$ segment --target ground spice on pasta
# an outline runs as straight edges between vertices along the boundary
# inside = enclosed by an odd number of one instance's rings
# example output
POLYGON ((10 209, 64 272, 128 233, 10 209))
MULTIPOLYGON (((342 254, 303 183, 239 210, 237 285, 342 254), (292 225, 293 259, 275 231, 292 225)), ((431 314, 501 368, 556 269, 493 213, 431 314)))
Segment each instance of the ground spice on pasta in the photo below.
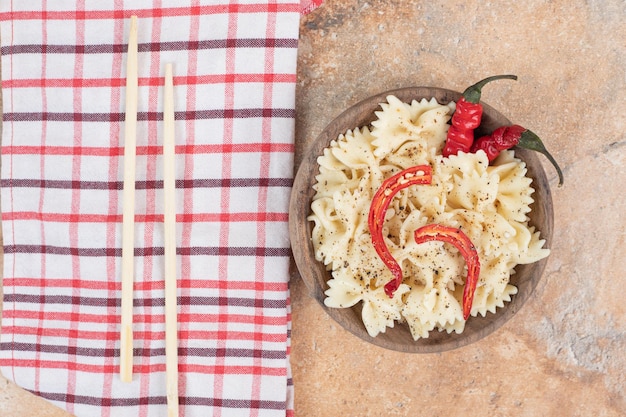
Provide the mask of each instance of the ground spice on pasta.
POLYGON ((312 238, 317 260, 324 263, 331 272, 325 303, 328 307, 349 308, 361 302, 363 322, 369 334, 375 336, 398 323, 406 323, 415 340, 428 337, 430 330, 462 333, 465 323, 462 307, 463 288, 466 274, 466 263, 459 251, 450 245, 435 241, 417 244, 412 233, 422 226, 435 223, 462 230, 476 247, 481 267, 470 316, 492 314, 518 291, 509 282, 516 265, 535 262, 549 255, 539 232, 528 224, 533 191, 524 162, 516 158, 513 150, 504 150, 490 166, 485 152, 469 153, 461 152, 444 159, 442 152, 454 103, 443 105, 433 99, 404 103, 394 96, 389 96, 371 125, 350 130, 333 141, 318 159, 320 168, 309 218, 314 224, 312 238), (372 198, 383 182, 398 172, 415 165, 429 165, 432 169, 432 183, 407 188, 398 192, 386 211, 382 235, 390 252, 402 268, 402 282, 390 298, 383 287, 394 278, 373 247, 367 220, 372 198))

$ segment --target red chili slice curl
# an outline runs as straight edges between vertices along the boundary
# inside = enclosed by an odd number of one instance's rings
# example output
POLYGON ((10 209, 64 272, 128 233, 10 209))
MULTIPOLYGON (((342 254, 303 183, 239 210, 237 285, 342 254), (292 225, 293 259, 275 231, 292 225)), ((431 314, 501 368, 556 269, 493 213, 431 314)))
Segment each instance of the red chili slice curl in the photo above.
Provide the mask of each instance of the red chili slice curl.
POLYGON ((384 240, 383 233, 383 229, 386 213, 390 203, 399 191, 413 185, 420 184, 430 184, 432 180, 432 168, 428 165, 418 165, 401 171, 384 181, 373 197, 370 208, 368 220, 368 224, 374 248, 381 259, 391 272, 394 278, 384 286, 384 290, 387 296, 392 297, 402 282, 403 277, 401 267, 392 255, 384 240))
POLYGON ((462 299, 464 320, 468 319, 470 315, 474 296, 480 272, 480 263, 478 254, 476 248, 469 238, 459 229, 439 224, 430 224, 417 229, 414 233, 415 240, 418 244, 431 241, 440 241, 451 244, 457 248, 465 260, 468 270, 462 299))

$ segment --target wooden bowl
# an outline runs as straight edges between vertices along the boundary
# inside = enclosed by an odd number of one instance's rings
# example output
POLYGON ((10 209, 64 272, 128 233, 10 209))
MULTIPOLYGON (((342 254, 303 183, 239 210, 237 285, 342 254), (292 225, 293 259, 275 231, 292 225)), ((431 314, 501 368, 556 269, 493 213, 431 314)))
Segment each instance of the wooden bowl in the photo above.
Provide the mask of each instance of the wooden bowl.
MULTIPOLYGON (((391 350, 414 353, 427 353, 440 352, 464 346, 477 341, 492 333, 514 316, 533 292, 543 273, 547 258, 528 265, 517 265, 515 274, 511 275, 511 283, 518 287, 518 293, 502 308, 497 309, 495 314, 489 313, 484 317, 470 317, 462 334, 431 331, 429 337, 413 340, 407 325, 399 323, 374 337, 369 336, 362 322, 360 303, 351 308, 339 309, 326 307, 324 303, 327 281, 332 277, 323 264, 315 259, 313 244, 311 240, 312 222, 307 221, 314 192, 312 187, 319 172, 317 159, 330 142, 349 129, 370 124, 375 118, 374 111, 379 110, 379 104, 386 101, 387 95, 394 95, 404 102, 434 98, 443 105, 461 98, 461 93, 445 89, 428 87, 410 87, 385 92, 366 99, 346 110, 331 122, 320 134, 303 157, 294 181, 290 202, 289 227, 292 251, 297 268, 311 295, 334 320, 350 332, 368 342, 391 350)), ((531 207, 530 224, 536 226, 549 249, 553 231, 553 208, 549 184, 537 153, 523 149, 516 149, 516 156, 526 162, 528 171, 526 175, 533 179, 532 186, 535 190, 533 197, 535 201, 531 207)), ((476 135, 489 133, 499 126, 512 124, 506 117, 485 103, 481 128, 476 135)))

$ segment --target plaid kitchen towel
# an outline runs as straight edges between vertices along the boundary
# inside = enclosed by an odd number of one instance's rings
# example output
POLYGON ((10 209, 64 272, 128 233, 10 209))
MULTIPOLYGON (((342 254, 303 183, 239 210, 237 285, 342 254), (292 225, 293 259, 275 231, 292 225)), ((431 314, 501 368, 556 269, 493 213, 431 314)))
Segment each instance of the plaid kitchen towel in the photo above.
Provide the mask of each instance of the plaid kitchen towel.
POLYGON ((45 1, 5 0, 0 5, 3 122, 0 187, 4 246, 3 310, 0 337, 0 367, 5 378, 79 416, 166 416, 163 254, 162 100, 163 66, 172 62, 175 76, 176 186, 178 289, 179 391, 182 416, 284 416, 293 414, 293 391, 289 363, 290 337, 288 203, 293 170, 296 63, 300 13, 318 6, 321 0, 185 0, 45 1), (120 381, 120 318, 126 51, 131 14, 138 16, 138 103, 135 232, 134 349, 133 381, 128 383, 120 381))

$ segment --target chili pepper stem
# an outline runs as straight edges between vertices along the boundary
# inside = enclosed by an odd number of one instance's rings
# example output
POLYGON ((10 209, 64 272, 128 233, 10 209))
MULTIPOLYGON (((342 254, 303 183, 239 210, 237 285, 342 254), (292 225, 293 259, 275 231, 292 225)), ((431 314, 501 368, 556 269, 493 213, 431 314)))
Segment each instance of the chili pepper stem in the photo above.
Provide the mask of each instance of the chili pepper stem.
POLYGON ((484 85, 492 81, 500 79, 508 79, 517 80, 517 75, 505 74, 503 75, 497 75, 488 77, 480 81, 469 87, 463 92, 463 96, 467 102, 474 103, 478 103, 481 98, 482 89, 484 85))
POLYGON ((549 152, 539 137, 533 132, 529 130, 525 130, 521 135, 518 142, 517 146, 527 149, 536 151, 542 153, 552 164, 555 168, 557 172, 559 179, 558 187, 562 186, 564 181, 564 177, 562 172, 558 164, 553 156, 549 152))

